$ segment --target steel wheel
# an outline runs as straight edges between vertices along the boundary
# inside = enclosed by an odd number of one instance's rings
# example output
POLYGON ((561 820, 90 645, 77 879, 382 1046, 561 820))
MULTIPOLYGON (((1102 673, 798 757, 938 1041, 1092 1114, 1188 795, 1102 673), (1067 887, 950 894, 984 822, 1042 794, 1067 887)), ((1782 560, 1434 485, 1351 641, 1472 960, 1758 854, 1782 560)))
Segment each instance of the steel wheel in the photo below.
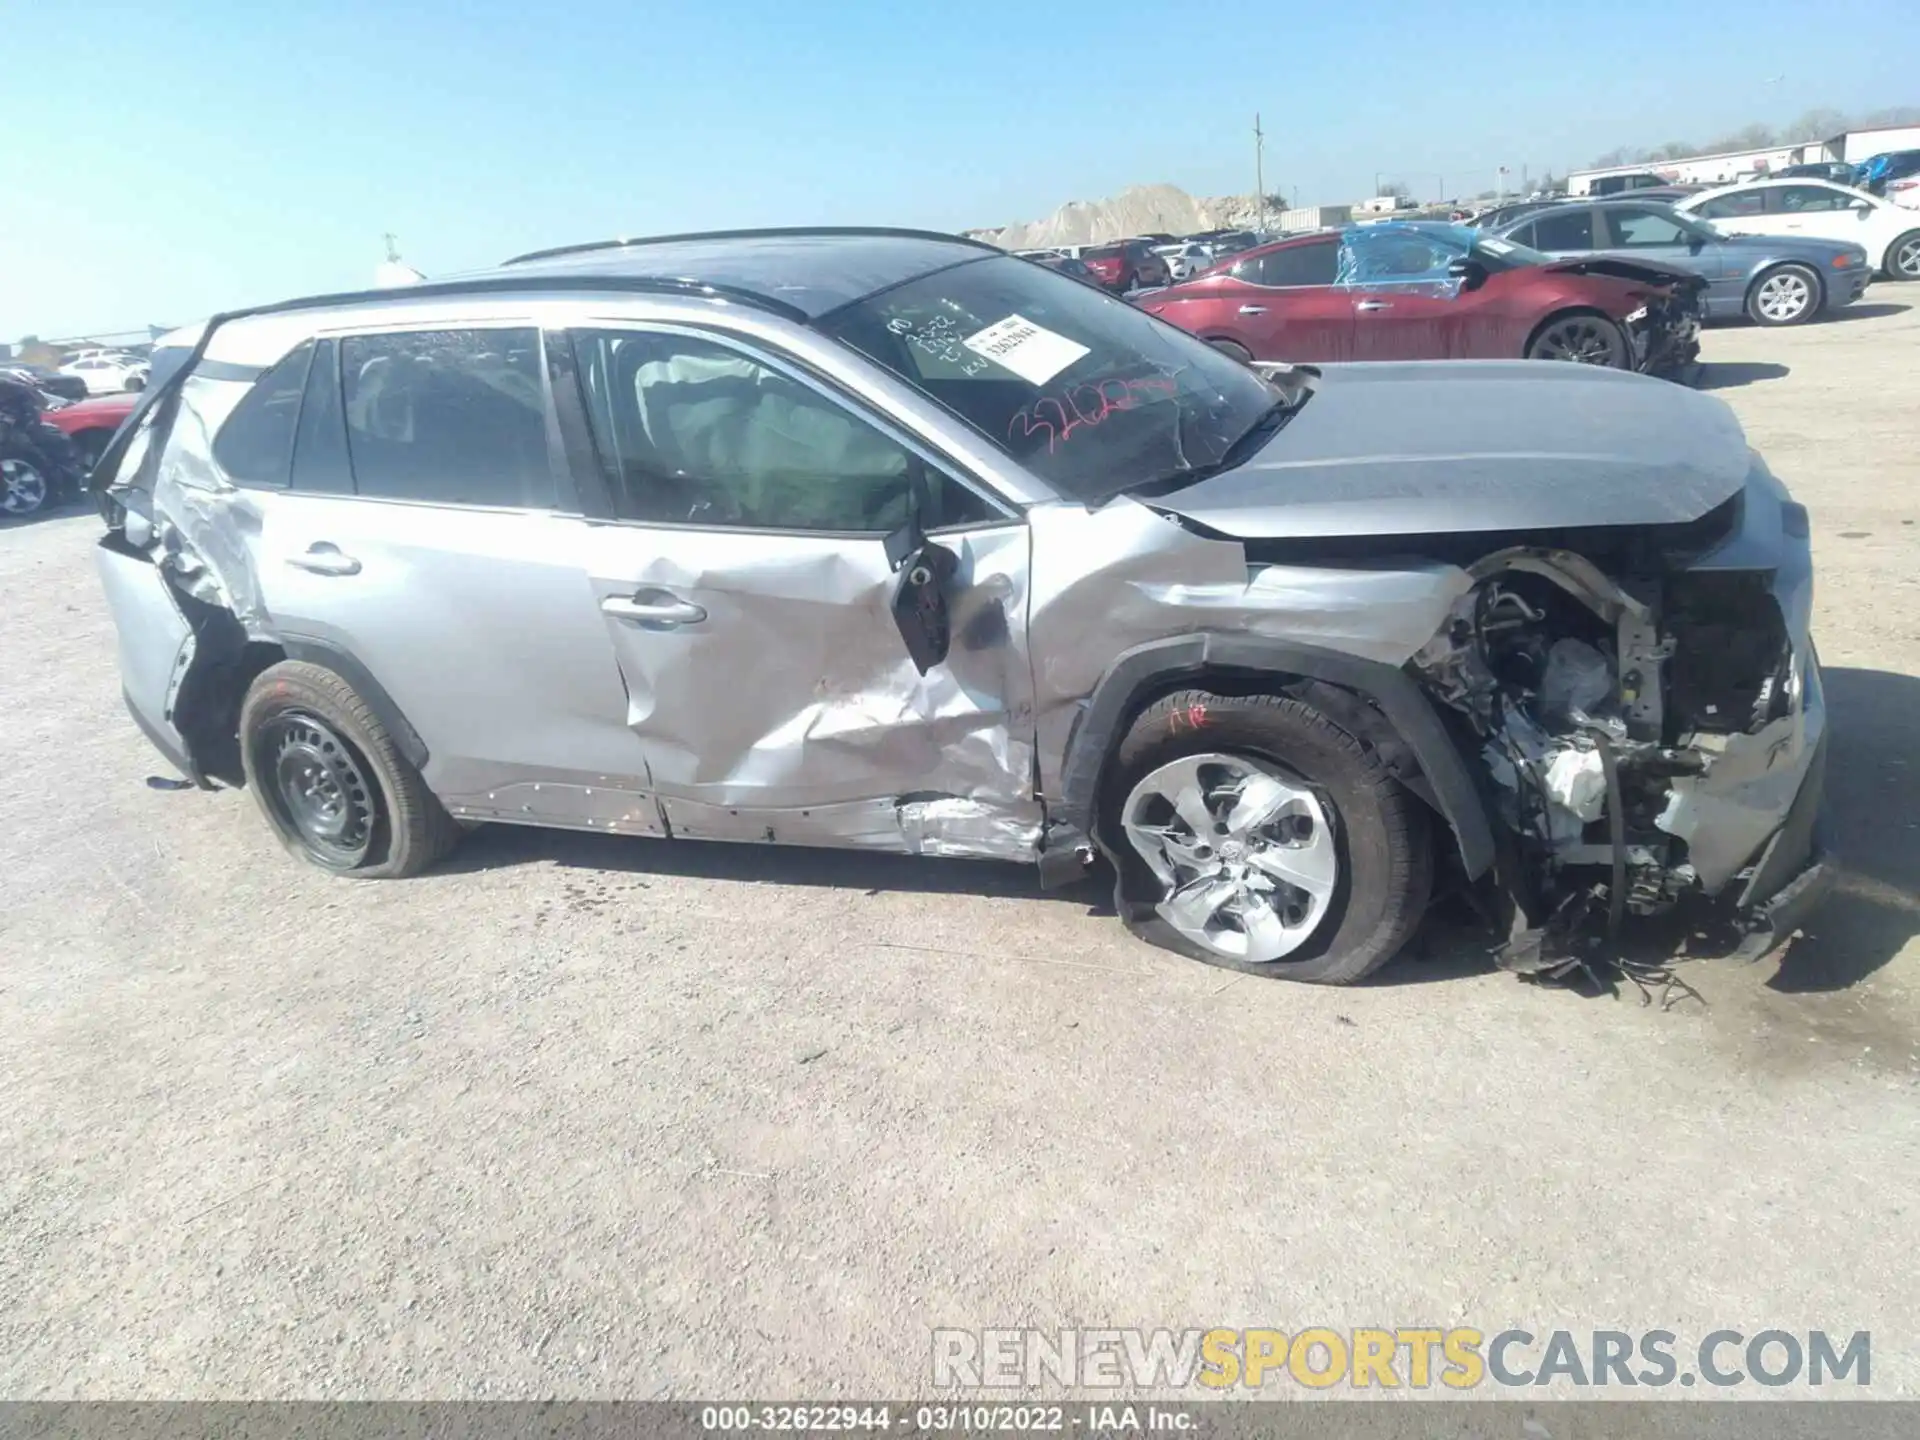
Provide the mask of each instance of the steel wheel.
POLYGON ((1920 230, 1899 237, 1892 248, 1887 268, 1894 277, 1905 280, 1920 280, 1920 230))
POLYGON ((1598 316, 1574 315, 1552 322, 1537 336, 1528 358, 1617 367, 1623 362, 1618 330, 1612 323, 1598 316))
POLYGON ((377 819, 375 788, 368 782, 357 754, 331 727, 307 712, 295 710, 275 716, 256 736, 256 770, 267 783, 263 796, 287 830, 323 867, 350 870, 368 857, 377 819))
POLYGON ((21 459, 0 459, 0 480, 5 484, 0 489, 0 512, 19 517, 30 515, 38 511, 45 502, 47 494, 47 480, 36 467, 21 459))
POLYGON ((1283 958, 1306 941, 1325 918, 1339 875, 1339 858, 1326 807, 1311 789, 1246 756, 1204 752, 1175 760, 1148 773, 1134 786, 1123 808, 1123 828, 1127 839, 1164 888, 1155 911, 1184 938, 1220 957, 1261 964, 1283 958))
POLYGON ((1790 323, 1803 317, 1816 301, 1813 288, 1803 275, 1791 270, 1781 270, 1764 278, 1755 293, 1754 306, 1767 322, 1782 324, 1790 323))

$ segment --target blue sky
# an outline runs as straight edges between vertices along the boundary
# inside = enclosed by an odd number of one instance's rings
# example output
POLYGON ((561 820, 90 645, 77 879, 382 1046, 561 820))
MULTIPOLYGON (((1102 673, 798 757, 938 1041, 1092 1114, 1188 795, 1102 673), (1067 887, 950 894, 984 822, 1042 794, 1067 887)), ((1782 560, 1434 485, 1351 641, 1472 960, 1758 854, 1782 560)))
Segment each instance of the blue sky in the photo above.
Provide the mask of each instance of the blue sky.
POLYGON ((1492 187, 1496 165, 1564 168, 1618 145, 1707 138, 1755 120, 1779 126, 1815 105, 1860 110, 1920 102, 1920 5, 1910 0, 1657 0, 1464 4, 1451 0, 1254 4, 1225 0, 1084 0, 1071 6, 866 0, 528 3, 339 0, 298 7, 214 0, 76 5, 0 0, 7 64, 0 160, 0 340, 187 322, 215 309, 367 283, 390 229, 410 262, 432 275, 484 265, 531 247, 626 233, 758 224, 881 223, 948 229, 1040 217, 1067 199, 1105 196, 1130 183, 1168 181, 1198 195, 1252 191, 1252 113, 1261 111, 1268 137, 1266 175, 1311 202, 1358 199, 1381 170, 1429 193, 1442 175, 1451 194, 1492 187))

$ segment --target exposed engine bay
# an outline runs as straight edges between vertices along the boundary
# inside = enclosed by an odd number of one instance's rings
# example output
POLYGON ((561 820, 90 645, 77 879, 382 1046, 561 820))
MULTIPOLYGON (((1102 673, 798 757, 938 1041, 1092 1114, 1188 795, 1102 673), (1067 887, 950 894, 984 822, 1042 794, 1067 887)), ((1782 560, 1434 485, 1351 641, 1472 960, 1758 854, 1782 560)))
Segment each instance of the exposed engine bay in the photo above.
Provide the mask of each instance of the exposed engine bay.
POLYGON ((1569 551, 1515 547, 1492 553, 1468 569, 1474 582, 1441 630, 1410 662, 1432 693, 1472 729, 1490 787, 1489 812, 1511 841, 1506 888, 1518 905, 1503 963, 1524 973, 1563 973, 1584 966, 1572 937, 1599 929, 1617 943, 1624 916, 1659 914, 1690 894, 1717 896, 1753 865, 1737 843, 1695 851, 1699 793, 1738 785, 1757 763, 1761 773, 1795 749, 1802 681, 1784 616, 1764 570, 1672 571, 1622 584, 1569 551))

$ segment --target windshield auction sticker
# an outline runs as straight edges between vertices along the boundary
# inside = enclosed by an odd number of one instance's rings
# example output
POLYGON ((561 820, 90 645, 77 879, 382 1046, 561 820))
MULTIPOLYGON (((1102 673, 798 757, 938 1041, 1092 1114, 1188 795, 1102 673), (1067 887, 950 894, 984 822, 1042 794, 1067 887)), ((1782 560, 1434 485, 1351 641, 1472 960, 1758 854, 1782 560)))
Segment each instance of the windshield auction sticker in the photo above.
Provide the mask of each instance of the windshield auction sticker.
POLYGON ((1089 352, 1087 347, 1036 324, 1017 314, 1010 315, 968 337, 962 342, 966 348, 992 361, 1034 385, 1043 385, 1089 352))

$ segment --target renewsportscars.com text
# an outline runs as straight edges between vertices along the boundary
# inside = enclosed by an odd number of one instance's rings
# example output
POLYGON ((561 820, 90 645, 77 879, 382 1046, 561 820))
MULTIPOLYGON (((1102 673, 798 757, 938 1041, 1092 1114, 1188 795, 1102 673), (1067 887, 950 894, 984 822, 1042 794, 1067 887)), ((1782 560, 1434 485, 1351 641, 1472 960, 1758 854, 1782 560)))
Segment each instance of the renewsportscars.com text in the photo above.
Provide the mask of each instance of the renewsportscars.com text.
POLYGON ((1871 1382, 1871 1333, 1720 1328, 1690 1342, 1667 1330, 1501 1330, 1490 1335, 1468 1327, 1309 1328, 1294 1332, 1269 1329, 1032 1329, 934 1330, 932 1379, 935 1387, 964 1389, 1037 1388, 1165 1390, 1199 1387, 1200 1393, 1257 1390, 1267 1387, 1472 1390, 1484 1385, 1665 1388, 1809 1385, 1867 1387, 1871 1382))

